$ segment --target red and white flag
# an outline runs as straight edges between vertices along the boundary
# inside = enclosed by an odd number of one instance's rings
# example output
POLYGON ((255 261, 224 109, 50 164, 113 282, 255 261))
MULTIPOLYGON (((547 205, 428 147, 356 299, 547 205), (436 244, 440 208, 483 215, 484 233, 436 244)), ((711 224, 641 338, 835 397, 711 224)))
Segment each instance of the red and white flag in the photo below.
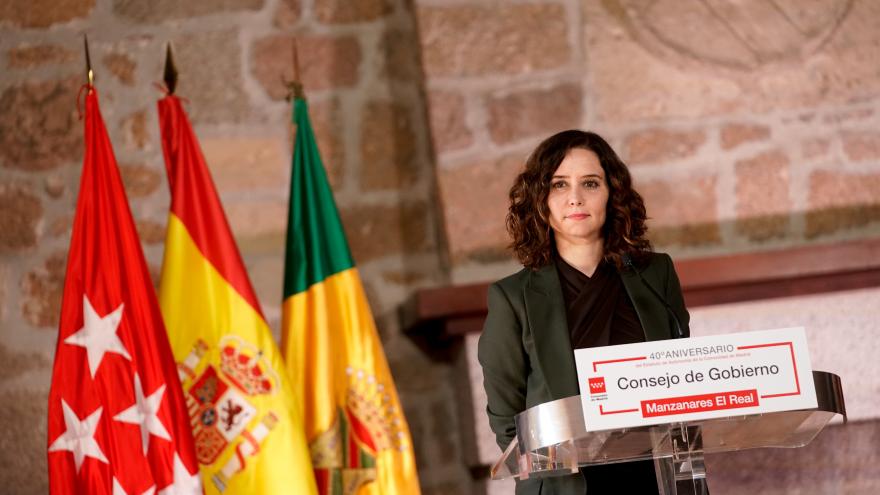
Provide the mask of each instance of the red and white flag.
POLYGON ((202 493, 188 415, 176 368, 153 287, 94 90, 91 86, 85 99, 85 155, 66 273, 60 323, 48 408, 48 464, 51 494, 172 495, 202 493))

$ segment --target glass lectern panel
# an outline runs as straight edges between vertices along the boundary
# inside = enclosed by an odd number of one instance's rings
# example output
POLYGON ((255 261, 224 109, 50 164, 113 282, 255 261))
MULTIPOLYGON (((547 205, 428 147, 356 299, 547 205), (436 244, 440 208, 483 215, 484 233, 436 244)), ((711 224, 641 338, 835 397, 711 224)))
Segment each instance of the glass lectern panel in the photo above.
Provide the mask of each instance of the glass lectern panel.
POLYGON ((587 432, 584 423, 580 397, 576 396, 536 406, 517 416, 517 437, 490 471, 493 479, 557 476, 577 472, 580 466, 653 459, 657 465, 661 493, 708 493, 704 480, 703 454, 767 447, 800 447, 807 444, 837 415, 846 416, 839 376, 830 373, 813 371, 818 403, 817 409, 745 415, 698 421, 673 423, 625 429, 587 432), (675 481, 703 486, 695 491, 675 491, 675 481), (675 473, 666 477, 662 472, 675 473))

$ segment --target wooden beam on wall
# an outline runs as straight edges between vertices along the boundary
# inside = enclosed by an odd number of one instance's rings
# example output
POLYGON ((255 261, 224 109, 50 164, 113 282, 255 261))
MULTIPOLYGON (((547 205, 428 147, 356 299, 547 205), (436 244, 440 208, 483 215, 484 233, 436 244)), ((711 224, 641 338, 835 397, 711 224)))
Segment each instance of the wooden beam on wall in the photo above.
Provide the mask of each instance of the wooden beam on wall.
MULTIPOLYGON (((880 287, 880 238, 832 244, 800 247, 769 251, 681 260, 676 262, 676 269, 681 281, 685 299, 689 308, 728 303, 751 301, 874 287, 880 287)), ((416 292, 402 309, 403 323, 407 333, 434 341, 444 341, 457 338, 471 332, 480 332, 487 311, 486 302, 488 283, 473 284, 425 289, 416 292)))

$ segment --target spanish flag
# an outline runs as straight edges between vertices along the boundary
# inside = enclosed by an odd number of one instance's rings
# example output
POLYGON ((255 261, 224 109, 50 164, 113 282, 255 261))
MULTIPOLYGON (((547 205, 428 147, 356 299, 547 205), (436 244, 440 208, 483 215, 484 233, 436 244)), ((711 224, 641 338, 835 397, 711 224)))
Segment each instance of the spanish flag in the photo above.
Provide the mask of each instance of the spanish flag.
POLYGON ((278 348, 272 336, 249 280, 194 133, 178 98, 170 94, 158 104, 163 148, 171 193, 171 202, 160 288, 160 303, 183 387, 206 494, 316 493, 300 412, 278 348))
POLYGON ((282 334, 282 347, 297 394, 303 398, 305 428, 319 491, 323 495, 416 495, 420 492, 410 435, 359 276, 353 261, 319 154, 309 119, 306 100, 296 97, 293 106, 293 120, 296 132, 292 170, 285 268, 282 334))

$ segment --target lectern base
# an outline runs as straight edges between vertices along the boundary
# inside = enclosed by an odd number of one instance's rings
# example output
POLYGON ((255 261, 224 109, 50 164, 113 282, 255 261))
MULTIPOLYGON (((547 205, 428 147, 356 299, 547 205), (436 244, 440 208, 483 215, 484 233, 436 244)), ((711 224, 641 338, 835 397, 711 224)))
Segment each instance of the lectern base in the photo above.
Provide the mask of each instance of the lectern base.
POLYGON ((700 426, 681 424, 674 424, 670 430, 670 438, 672 446, 672 456, 656 457, 654 461, 660 495, 709 495, 703 452, 702 430, 700 426))

